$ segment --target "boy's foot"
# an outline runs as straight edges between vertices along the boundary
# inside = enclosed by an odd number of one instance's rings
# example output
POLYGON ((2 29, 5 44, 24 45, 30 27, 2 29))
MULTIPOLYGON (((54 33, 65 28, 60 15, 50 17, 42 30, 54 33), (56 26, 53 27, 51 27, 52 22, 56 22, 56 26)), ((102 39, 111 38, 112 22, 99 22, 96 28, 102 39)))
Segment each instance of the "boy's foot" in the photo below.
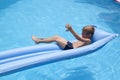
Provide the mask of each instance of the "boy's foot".
POLYGON ((40 39, 35 36, 32 36, 32 40, 37 44, 41 41, 38 40, 40 39))

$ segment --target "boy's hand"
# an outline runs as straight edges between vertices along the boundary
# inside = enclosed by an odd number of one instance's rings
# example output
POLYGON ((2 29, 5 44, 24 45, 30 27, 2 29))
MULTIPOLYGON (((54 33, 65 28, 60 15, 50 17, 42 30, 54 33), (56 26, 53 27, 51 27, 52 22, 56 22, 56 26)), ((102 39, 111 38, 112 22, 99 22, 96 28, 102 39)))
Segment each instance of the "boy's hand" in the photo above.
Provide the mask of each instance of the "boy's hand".
POLYGON ((70 24, 66 24, 66 31, 68 31, 72 30, 72 26, 70 24))

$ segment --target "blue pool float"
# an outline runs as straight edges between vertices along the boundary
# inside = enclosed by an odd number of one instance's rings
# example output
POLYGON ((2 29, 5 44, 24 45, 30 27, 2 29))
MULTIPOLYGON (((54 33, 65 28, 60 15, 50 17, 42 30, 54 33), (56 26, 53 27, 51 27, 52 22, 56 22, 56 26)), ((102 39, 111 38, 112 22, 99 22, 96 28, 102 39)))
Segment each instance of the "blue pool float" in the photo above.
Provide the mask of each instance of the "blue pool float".
POLYGON ((95 32, 93 36, 92 41, 93 43, 89 45, 74 49, 67 50, 63 50, 56 44, 45 44, 32 46, 21 48, 10 50, 0 52, 0 74, 6 73, 11 71, 26 67, 27 66, 31 66, 37 64, 41 65, 50 63, 73 58, 78 57, 85 55, 86 55, 95 51, 99 49, 105 45, 106 43, 110 41, 117 36, 118 36, 118 34, 114 34, 106 32, 97 28, 95 28, 95 32))

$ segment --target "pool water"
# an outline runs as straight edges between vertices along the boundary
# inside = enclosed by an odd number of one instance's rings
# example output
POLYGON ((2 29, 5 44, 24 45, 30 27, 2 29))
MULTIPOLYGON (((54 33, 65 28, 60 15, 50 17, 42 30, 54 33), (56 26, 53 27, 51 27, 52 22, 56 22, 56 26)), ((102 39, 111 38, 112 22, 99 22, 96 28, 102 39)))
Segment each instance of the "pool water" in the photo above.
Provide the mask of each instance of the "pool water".
MULTIPOLYGON (((112 0, 51 0, 9 0, 1 0, 0 3, 0 38, 0 51, 2 51, 22 47, 35 45, 33 41, 31 39, 31 35, 35 35, 39 37, 48 37, 54 35, 59 35, 67 39, 67 40, 71 40, 75 38, 71 35, 71 33, 65 31, 65 23, 69 23, 73 26, 74 30, 80 34, 81 34, 81 30, 83 26, 90 24, 96 25, 99 28, 112 33, 116 33, 120 34, 120 30, 119 32, 120 26, 120 4, 117 3, 112 0)), ((0 75, 0 80, 54 80, 119 80, 120 78, 120 57, 119 59, 120 53, 120 37, 117 37, 111 41, 103 47, 97 51, 91 54, 77 58, 72 59, 54 63, 46 65, 36 67, 24 70, 19 71, 15 73, 8 74, 1 76, 0 75)))

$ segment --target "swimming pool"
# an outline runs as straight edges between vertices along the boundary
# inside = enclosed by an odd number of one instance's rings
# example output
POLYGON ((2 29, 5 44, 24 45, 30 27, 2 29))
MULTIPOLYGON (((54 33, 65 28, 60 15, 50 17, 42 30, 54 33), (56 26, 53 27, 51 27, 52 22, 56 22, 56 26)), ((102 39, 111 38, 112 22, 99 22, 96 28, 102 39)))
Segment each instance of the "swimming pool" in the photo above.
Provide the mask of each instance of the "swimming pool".
MULTIPOLYGON (((100 0, 102 1, 96 0, 63 0, 57 1, 59 0, 53 0, 51 3, 51 0, 15 0, 7 1, 9 0, 2 0, 0 4, 0 28, 1 32, 0 35, 1 39, 0 40, 1 46, 0 51, 22 47, 28 46, 35 45, 32 41, 31 39, 31 35, 36 35, 40 37, 46 37, 54 35, 60 35, 64 37, 69 40, 74 39, 72 35, 69 33, 65 31, 65 27, 64 27, 66 23, 70 23, 73 27, 78 33, 81 33, 82 26, 84 26, 88 24, 93 24, 97 26, 97 27, 112 33, 118 33, 120 34, 119 28, 120 21, 119 16, 120 18, 120 8, 119 10, 120 4, 117 3, 111 0, 100 0)), ((54 63, 42 66, 38 66, 30 69, 24 70, 14 73, 8 75, 0 76, 0 80, 9 80, 7 79, 16 80, 74 80, 107 80, 119 80, 120 72, 120 67, 119 69, 120 63, 120 57, 119 59, 120 53, 120 37, 118 37, 111 41, 101 49, 89 55, 77 58, 59 62, 54 63)))

